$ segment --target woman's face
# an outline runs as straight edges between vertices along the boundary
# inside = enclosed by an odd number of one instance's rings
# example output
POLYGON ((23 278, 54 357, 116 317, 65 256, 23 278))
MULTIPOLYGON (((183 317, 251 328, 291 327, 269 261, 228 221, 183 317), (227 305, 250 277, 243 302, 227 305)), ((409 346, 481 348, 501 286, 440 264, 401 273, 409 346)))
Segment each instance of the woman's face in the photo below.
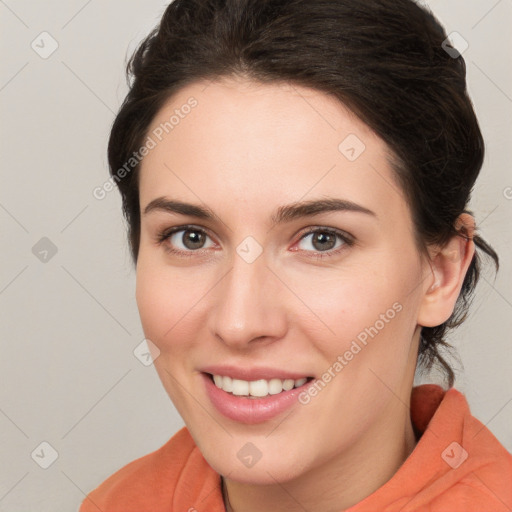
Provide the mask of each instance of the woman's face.
POLYGON ((418 321, 428 273, 415 248, 411 216, 387 159, 386 146, 369 128, 327 95, 311 89, 281 84, 264 85, 232 79, 216 82, 191 84, 175 95, 157 115, 148 132, 148 152, 142 163, 140 178, 141 234, 137 268, 137 301, 145 336, 161 351, 154 363, 164 386, 208 463, 218 472, 240 482, 265 483, 290 480, 331 461, 378 457, 383 432, 404 432, 416 360, 419 332, 418 321))

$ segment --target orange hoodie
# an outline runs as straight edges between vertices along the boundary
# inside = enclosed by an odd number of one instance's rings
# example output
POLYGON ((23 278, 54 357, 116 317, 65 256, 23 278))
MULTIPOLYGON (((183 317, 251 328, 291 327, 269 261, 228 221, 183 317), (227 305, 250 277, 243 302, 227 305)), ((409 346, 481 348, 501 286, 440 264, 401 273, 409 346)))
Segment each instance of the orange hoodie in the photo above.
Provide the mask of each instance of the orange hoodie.
MULTIPOLYGON (((390 480, 356 505, 344 512, 459 512, 503 512, 512 510, 512 456, 483 424, 471 415, 466 399, 460 392, 453 388, 447 391, 436 385, 430 384, 413 388, 411 396, 411 419, 419 440, 414 450, 390 480)), ((186 428, 183 428, 159 449, 128 464, 112 475, 86 497, 78 512, 225 512, 220 485, 220 477, 205 461, 186 428)))

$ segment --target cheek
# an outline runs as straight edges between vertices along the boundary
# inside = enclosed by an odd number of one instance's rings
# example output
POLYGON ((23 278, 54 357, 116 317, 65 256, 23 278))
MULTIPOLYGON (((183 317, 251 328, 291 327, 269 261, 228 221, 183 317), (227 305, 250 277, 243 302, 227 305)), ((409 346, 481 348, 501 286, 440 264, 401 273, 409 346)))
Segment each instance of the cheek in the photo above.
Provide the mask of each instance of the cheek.
MULTIPOLYGON (((312 318, 311 326, 318 323, 318 329, 322 330, 324 335, 330 332, 333 338, 342 340, 354 335, 370 321, 374 322, 378 313, 386 311, 393 303, 392 297, 393 293, 385 283, 387 281, 385 269, 380 268, 378 272, 373 272, 369 266, 357 264, 348 266, 339 265, 339 269, 323 269, 319 272, 310 273, 306 278, 303 269, 295 275, 287 275, 287 282, 295 283, 293 288, 307 309, 307 317, 312 318)), ((329 335, 323 337, 329 339, 329 335)))
POLYGON ((169 349, 171 345, 171 340, 180 339, 175 334, 185 322, 182 321, 192 307, 194 301, 189 300, 193 294, 190 288, 180 283, 179 276, 164 269, 154 262, 139 259, 137 267, 136 288, 136 299, 140 317, 145 335, 149 339, 163 352, 169 349))
POLYGON ((324 335, 314 337, 317 347, 329 361, 335 361, 339 355, 345 355, 351 366, 360 366, 355 361, 364 364, 375 361, 382 367, 383 362, 393 362, 399 365, 404 362, 416 323, 414 314, 417 301, 410 285, 417 270, 412 259, 405 258, 397 264, 396 258, 378 258, 374 256, 371 261, 346 269, 334 278, 317 279, 313 287, 311 283, 305 291, 303 297, 308 297, 308 305, 322 321, 315 321, 323 331, 324 335))
POLYGON ((172 307, 165 307, 166 301, 168 297, 166 283, 161 279, 157 279, 157 273, 150 270, 139 258, 137 269, 136 284, 136 301, 145 336, 158 346, 161 351, 160 340, 165 332, 165 327, 170 325, 172 307))

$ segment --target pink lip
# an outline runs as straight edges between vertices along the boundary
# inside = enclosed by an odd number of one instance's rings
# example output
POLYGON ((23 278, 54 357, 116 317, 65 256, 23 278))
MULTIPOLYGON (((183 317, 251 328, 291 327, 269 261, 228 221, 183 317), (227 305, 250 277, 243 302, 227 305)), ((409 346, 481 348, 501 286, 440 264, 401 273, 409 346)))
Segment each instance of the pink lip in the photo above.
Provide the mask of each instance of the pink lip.
POLYGON ((292 372, 286 370, 274 369, 266 367, 258 367, 244 368, 239 366, 221 365, 211 365, 200 369, 201 372, 208 373, 214 375, 228 376, 232 378, 249 381, 253 381, 261 379, 269 380, 274 378, 283 379, 290 379, 297 380, 302 378, 311 377, 308 374, 292 372))
MULTIPOLYGON (((205 373, 201 373, 208 397, 214 406, 221 414, 230 419, 241 423, 250 424, 260 423, 268 420, 280 414, 298 402, 298 396, 310 383, 309 381, 302 386, 288 391, 284 391, 276 395, 271 395, 261 398, 251 398, 236 396, 224 391, 216 386, 210 376, 205 373)), ((231 376, 231 372, 221 373, 216 374, 231 376)), ((246 379, 243 380, 259 380, 256 378, 246 379)), ((241 375, 239 370, 235 375, 241 375)))

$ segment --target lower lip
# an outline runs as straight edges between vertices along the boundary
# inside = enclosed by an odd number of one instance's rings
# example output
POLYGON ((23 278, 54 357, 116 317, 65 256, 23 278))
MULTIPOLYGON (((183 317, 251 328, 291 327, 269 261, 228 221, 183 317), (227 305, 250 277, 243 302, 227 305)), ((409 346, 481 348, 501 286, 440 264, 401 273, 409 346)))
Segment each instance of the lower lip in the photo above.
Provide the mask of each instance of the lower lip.
POLYGON ((224 391, 216 386, 209 375, 203 373, 202 376, 205 383, 206 391, 213 405, 223 415, 230 419, 241 423, 250 424, 261 423, 277 416, 298 402, 298 395, 310 384, 310 380, 302 386, 274 395, 269 395, 262 398, 251 398, 236 396, 224 391))

